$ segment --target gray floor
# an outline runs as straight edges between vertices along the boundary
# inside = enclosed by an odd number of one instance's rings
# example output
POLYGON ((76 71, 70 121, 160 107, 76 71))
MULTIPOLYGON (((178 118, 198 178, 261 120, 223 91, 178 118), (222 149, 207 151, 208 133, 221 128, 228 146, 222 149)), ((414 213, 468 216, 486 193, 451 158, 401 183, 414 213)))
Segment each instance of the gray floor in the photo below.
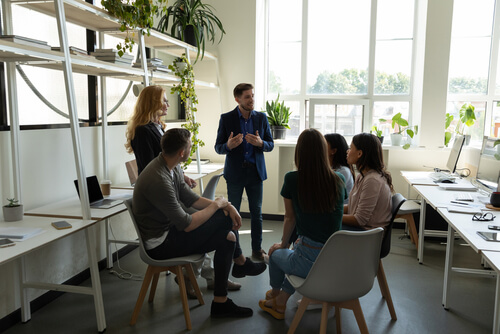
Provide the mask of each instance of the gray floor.
MULTIPOLYGON (((493 318, 495 280, 456 274, 453 278, 449 311, 445 311, 441 305, 445 245, 442 239, 426 240, 425 263, 420 266, 416 259, 416 249, 405 236, 403 229, 394 229, 391 254, 383 260, 384 266, 398 317, 398 321, 392 321, 376 282, 370 293, 360 299, 370 333, 491 333, 493 318)), ((128 325, 142 281, 122 280, 104 270, 101 274, 107 325, 106 333, 181 333, 186 332, 178 291, 172 276, 161 276, 154 304, 144 304, 137 324, 133 327, 128 325)), ((198 280, 207 305, 198 306, 196 301, 190 301, 193 333, 286 333, 296 310, 296 300, 301 297, 296 294, 289 300, 285 321, 279 321, 262 312, 258 306, 258 300, 264 298, 265 291, 269 288, 267 270, 263 275, 236 280, 243 284, 241 291, 229 293, 231 298, 240 305, 251 307, 254 311, 253 317, 244 319, 221 319, 213 320, 209 317, 212 292, 207 290, 204 279, 198 280)), ((19 324, 9 329, 5 333, 95 333, 97 330, 92 298, 84 295, 66 294, 32 315, 31 321, 26 324, 19 324)), ((456 240, 455 266, 464 266, 480 268, 480 257, 468 247, 460 245, 462 240, 456 240)), ((319 333, 320 310, 307 311, 296 333, 319 333)), ((125 270, 141 275, 146 271, 136 249, 120 260, 120 266, 125 270)), ((264 249, 281 239, 281 222, 265 221, 264 229, 269 231, 264 234, 264 249)), ((342 314, 342 329, 344 333, 359 333, 352 311, 344 310, 342 314)), ((243 250, 248 254, 250 246, 250 235, 244 233, 241 237, 243 250)), ((332 310, 329 317, 328 332, 335 333, 335 318, 332 310)), ((250 223, 245 219, 244 227, 250 223)))

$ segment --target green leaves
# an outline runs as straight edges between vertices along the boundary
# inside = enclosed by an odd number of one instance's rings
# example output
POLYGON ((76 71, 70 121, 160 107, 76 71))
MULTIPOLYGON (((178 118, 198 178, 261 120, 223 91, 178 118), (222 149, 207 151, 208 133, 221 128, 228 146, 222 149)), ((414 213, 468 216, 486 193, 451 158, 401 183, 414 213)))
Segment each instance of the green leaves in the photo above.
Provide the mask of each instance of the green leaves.
POLYGON ((460 121, 469 127, 473 125, 474 124, 476 119, 475 114, 474 112, 475 108, 473 105, 469 103, 465 103, 461 108, 459 112, 460 121))
POLYGON ((166 9, 165 14, 160 20, 157 27, 158 31, 165 32, 169 27, 170 19, 172 20, 170 26, 170 35, 177 37, 185 41, 185 31, 188 26, 192 26, 198 50, 197 56, 194 63, 198 60, 201 51, 201 59, 203 59, 205 50, 205 41, 207 40, 214 44, 218 29, 220 32, 220 38, 217 43, 220 43, 225 33, 222 23, 214 13, 215 9, 212 5, 203 3, 201 0, 175 0, 174 4, 166 9))
POLYGON ((280 104, 279 99, 279 93, 277 99, 269 104, 269 101, 266 102, 266 109, 268 121, 271 126, 283 126, 290 130, 288 123, 291 113, 289 110, 290 108, 285 106, 283 100, 280 104))

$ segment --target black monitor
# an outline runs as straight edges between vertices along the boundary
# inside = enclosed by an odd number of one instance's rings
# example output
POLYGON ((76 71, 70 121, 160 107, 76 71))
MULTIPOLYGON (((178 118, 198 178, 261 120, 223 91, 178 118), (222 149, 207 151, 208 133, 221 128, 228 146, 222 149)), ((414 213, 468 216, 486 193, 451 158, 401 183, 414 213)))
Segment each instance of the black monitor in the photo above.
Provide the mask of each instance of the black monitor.
POLYGON ((498 182, 500 167, 500 145, 493 145, 500 139, 486 136, 483 139, 482 149, 481 150, 480 155, 476 177, 476 181, 484 187, 488 192, 492 192, 497 191, 498 186, 498 182))
POLYGON ((448 161, 446 165, 448 169, 451 174, 455 173, 457 164, 459 159, 460 155, 464 142, 465 137, 463 136, 457 136, 454 141, 454 143, 451 151, 449 157, 448 161))

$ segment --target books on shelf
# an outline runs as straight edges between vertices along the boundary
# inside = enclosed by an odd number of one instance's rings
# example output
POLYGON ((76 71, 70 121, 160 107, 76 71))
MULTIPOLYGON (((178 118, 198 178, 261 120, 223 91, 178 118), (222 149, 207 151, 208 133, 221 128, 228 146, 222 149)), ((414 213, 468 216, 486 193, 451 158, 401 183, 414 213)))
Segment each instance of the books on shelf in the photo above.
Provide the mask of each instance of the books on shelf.
MULTIPOLYGON (((166 65, 163 65, 163 60, 162 60, 158 58, 148 58, 146 62, 146 63, 148 70, 156 71, 160 71, 169 73, 172 72, 166 65)), ((142 68, 142 63, 140 62, 135 62, 132 66, 135 68, 142 68)))
POLYGON ((45 49, 51 49, 50 45, 45 41, 38 40, 22 36, 16 35, 0 35, 0 39, 20 44, 37 47, 45 49))
POLYGON ((134 56, 129 54, 124 54, 124 55, 120 57, 117 50, 115 49, 97 49, 96 51, 92 52, 90 52, 90 55, 95 57, 95 58, 99 60, 113 63, 131 65, 131 64, 133 60, 134 56))
MULTIPOLYGON (((88 51, 72 46, 69 46, 70 53, 76 55, 82 55, 89 56, 89 55, 88 51)), ((54 51, 61 51, 61 49, 58 45, 57 47, 52 47, 51 49, 54 51)))
POLYGON ((0 227, 0 238, 8 238, 14 241, 23 241, 45 232, 42 228, 19 227, 0 227))

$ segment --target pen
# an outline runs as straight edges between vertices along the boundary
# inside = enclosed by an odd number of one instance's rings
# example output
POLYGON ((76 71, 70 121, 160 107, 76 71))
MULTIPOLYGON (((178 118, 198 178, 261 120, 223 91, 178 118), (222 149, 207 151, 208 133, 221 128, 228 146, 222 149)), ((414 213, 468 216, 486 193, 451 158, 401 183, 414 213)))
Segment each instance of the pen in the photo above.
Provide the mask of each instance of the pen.
POLYGON ((464 205, 468 206, 470 204, 463 202, 455 201, 451 200, 450 202, 456 204, 464 205))

